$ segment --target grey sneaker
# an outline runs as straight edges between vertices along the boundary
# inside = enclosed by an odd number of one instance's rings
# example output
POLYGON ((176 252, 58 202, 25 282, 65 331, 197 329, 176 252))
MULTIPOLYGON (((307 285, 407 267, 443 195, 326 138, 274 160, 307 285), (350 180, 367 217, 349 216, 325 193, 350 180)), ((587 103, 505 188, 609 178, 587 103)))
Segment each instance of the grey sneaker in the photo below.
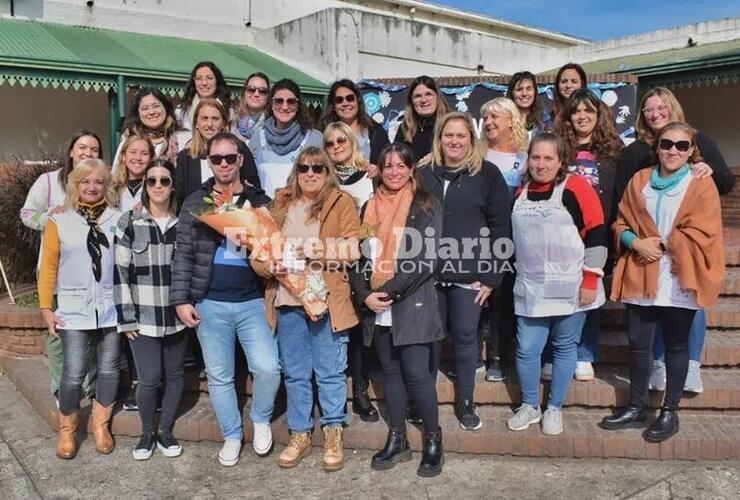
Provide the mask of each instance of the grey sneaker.
POLYGON ((218 455, 218 459, 221 465, 228 467, 236 465, 239 459, 242 443, 241 439, 226 439, 218 455))
POLYGON ((666 386, 666 371, 665 362, 658 360, 654 360, 650 374, 649 382, 648 386, 649 390, 660 391, 664 391, 666 386))
POLYGON ((553 365, 552 363, 545 363, 542 365, 541 372, 541 380, 546 381, 552 381, 553 365))
POLYGON ((694 360, 690 360, 686 379, 684 389, 685 391, 698 394, 703 392, 703 385, 700 372, 700 363, 694 360))
POLYGON ((548 435, 557 435, 563 432, 563 426, 562 413, 559 408, 552 408, 548 407, 543 416, 542 421, 542 433, 548 435))
POLYGON ((517 410, 516 414, 507 421, 507 426, 510 430, 515 431, 525 430, 532 424, 540 422, 542 414, 539 408, 535 408, 526 404, 522 404, 517 410))
POLYGON ((506 380, 506 375, 503 369, 502 363, 499 358, 493 358, 490 362, 485 375, 485 380, 491 382, 498 382, 506 380))

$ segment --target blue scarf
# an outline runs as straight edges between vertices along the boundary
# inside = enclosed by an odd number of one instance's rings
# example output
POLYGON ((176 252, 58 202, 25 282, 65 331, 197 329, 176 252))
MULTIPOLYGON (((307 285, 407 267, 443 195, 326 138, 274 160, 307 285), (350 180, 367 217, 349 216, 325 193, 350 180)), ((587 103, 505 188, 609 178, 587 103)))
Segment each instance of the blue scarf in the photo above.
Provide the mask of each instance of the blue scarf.
POLYGON ((293 121, 289 126, 283 129, 278 128, 272 115, 264 121, 264 129, 266 141, 271 149, 279 156, 284 156, 298 149, 305 135, 297 121, 293 121))
POLYGON ((666 177, 660 177, 660 165, 656 166, 653 171, 650 179, 651 187, 657 192, 663 192, 671 189, 677 185, 684 177, 690 173, 690 166, 687 162, 677 171, 666 177))
POLYGON ((257 125, 261 122, 263 118, 263 114, 261 113, 256 115, 247 114, 238 121, 237 127, 239 132, 242 136, 248 140, 251 139, 253 133, 257 125))

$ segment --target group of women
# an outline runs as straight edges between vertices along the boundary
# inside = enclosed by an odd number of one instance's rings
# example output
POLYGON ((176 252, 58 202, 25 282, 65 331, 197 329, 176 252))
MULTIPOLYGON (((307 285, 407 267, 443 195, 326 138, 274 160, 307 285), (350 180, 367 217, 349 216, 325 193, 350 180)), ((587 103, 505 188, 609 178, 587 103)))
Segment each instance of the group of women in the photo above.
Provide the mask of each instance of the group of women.
POLYGON ((368 394, 368 369, 374 353, 380 363, 390 426, 385 447, 372 458, 371 468, 382 471, 411 458, 405 420, 422 425, 424 434, 419 476, 439 475, 444 461, 437 405, 436 380, 445 335, 452 341, 457 392, 455 410, 461 428, 472 431, 483 426, 473 401, 483 333, 488 347, 487 381, 505 380, 512 343, 523 402, 507 423, 514 432, 542 422, 542 433, 553 435, 563 432, 562 408, 572 379, 593 379, 598 346, 599 309, 607 297, 603 279, 612 274, 611 299, 627 303, 630 346, 630 405, 599 424, 606 429, 647 426, 647 390, 666 388, 661 416, 644 431, 648 441, 663 441, 678 431, 677 409, 684 388, 700 392, 699 364, 706 323, 703 310, 717 299, 724 271, 719 196, 732 189, 732 176, 712 140, 686 124, 680 105, 669 89, 656 88, 643 96, 637 118, 638 140, 623 148, 608 107, 588 88, 583 68, 569 63, 557 73, 555 106, 551 114, 542 109, 535 75, 525 71, 513 75, 506 94, 482 105, 483 137, 479 138, 469 114, 450 112, 435 80, 422 75, 409 86, 403 122, 392 144, 384 129, 367 116, 360 90, 348 79, 332 84, 319 130, 312 128, 299 86, 287 79, 273 83, 261 72, 247 77, 238 106, 232 103, 222 73, 212 62, 195 66, 179 108, 157 89, 143 88, 135 95, 112 171, 102 162, 98 135, 82 130, 72 138, 63 167, 37 180, 20 215, 26 225, 44 232, 39 273, 40 306, 50 333, 49 361, 60 414, 58 457, 73 458, 77 451, 76 433, 81 392, 93 398, 93 429, 96 450, 108 454, 115 446, 109 427, 119 376, 123 332, 138 372, 136 395, 143 433, 133 458, 148 459, 156 447, 168 457, 183 452, 172 431, 182 389, 188 332, 167 300, 179 205, 213 175, 207 155, 209 140, 225 130, 239 136, 240 182, 262 188, 273 200, 270 209, 285 238, 291 238, 290 265, 300 262, 313 286, 324 290, 329 312, 316 320, 276 277, 288 271, 285 263, 250 262, 264 280, 267 319, 276 332, 287 395, 290 442, 277 460, 281 467, 294 467, 311 452, 315 379, 324 430, 324 470, 343 467, 342 428, 347 424, 345 371, 349 359, 353 388, 352 410, 365 422, 380 420, 368 394), (552 379, 545 412, 540 403, 540 377, 552 379), (407 251, 415 235, 425 237, 424 252, 407 251), (161 417, 155 419, 160 382, 164 381, 161 417))

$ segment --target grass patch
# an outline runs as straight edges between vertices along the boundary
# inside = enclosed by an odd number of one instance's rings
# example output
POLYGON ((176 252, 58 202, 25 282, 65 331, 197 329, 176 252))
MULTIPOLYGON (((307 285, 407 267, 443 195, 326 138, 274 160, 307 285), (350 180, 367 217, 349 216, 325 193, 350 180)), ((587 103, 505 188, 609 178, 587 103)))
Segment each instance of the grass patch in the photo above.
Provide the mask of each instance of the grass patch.
POLYGON ((20 296, 16 298, 16 305, 20 307, 26 307, 39 308, 39 298, 37 292, 33 292, 31 293, 27 293, 20 296))

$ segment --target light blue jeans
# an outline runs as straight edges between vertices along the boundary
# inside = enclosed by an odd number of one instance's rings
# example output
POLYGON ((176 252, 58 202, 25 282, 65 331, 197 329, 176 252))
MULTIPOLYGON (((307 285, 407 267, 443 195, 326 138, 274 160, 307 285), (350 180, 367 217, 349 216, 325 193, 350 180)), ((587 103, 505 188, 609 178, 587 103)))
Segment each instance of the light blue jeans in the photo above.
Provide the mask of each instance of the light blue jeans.
POLYGON ((280 370, 276 337, 267 323, 264 299, 259 298, 244 302, 228 302, 205 300, 195 306, 202 319, 196 330, 203 354, 208 381, 209 395, 221 429, 224 439, 239 439, 243 438, 242 423, 235 387, 235 352, 237 339, 244 351, 253 381, 252 400, 250 418, 255 423, 269 423, 272 416, 275 398, 280 382, 280 370))
POLYGON ((343 425, 346 421, 346 408, 347 392, 345 371, 347 364, 347 349, 349 338, 347 331, 333 332, 328 314, 316 321, 312 321, 301 307, 282 306, 278 308, 277 328, 280 358, 287 394, 287 409, 288 427, 291 432, 307 432, 313 430, 313 405, 314 401, 312 377, 315 373, 321 411, 320 422, 322 426, 332 426, 343 425))
POLYGON ((540 317, 529 317, 517 316, 517 336, 516 365, 522 392, 522 402, 536 408, 539 407, 539 388, 541 367, 540 363, 543 350, 549 338, 553 349, 553 373, 548 402, 548 407, 560 408, 565 400, 577 365, 577 347, 586 317, 586 312, 578 312, 568 316, 540 317))
MULTIPOLYGON (((586 317, 582 331, 580 340, 577 347, 577 361, 594 363, 599 361, 600 314, 601 308, 586 311, 586 317)), ((549 343, 545 348, 543 356, 543 363, 552 363, 553 358, 551 345, 549 343)))
MULTIPOLYGON (((694 317, 689 334, 689 342, 688 346, 689 352, 689 360, 697 361, 701 361, 706 335, 706 313, 704 309, 698 309, 694 317)), ((658 322, 656 333, 653 346, 653 358, 656 360, 664 361, 665 355, 665 345, 661 323, 658 322)))

